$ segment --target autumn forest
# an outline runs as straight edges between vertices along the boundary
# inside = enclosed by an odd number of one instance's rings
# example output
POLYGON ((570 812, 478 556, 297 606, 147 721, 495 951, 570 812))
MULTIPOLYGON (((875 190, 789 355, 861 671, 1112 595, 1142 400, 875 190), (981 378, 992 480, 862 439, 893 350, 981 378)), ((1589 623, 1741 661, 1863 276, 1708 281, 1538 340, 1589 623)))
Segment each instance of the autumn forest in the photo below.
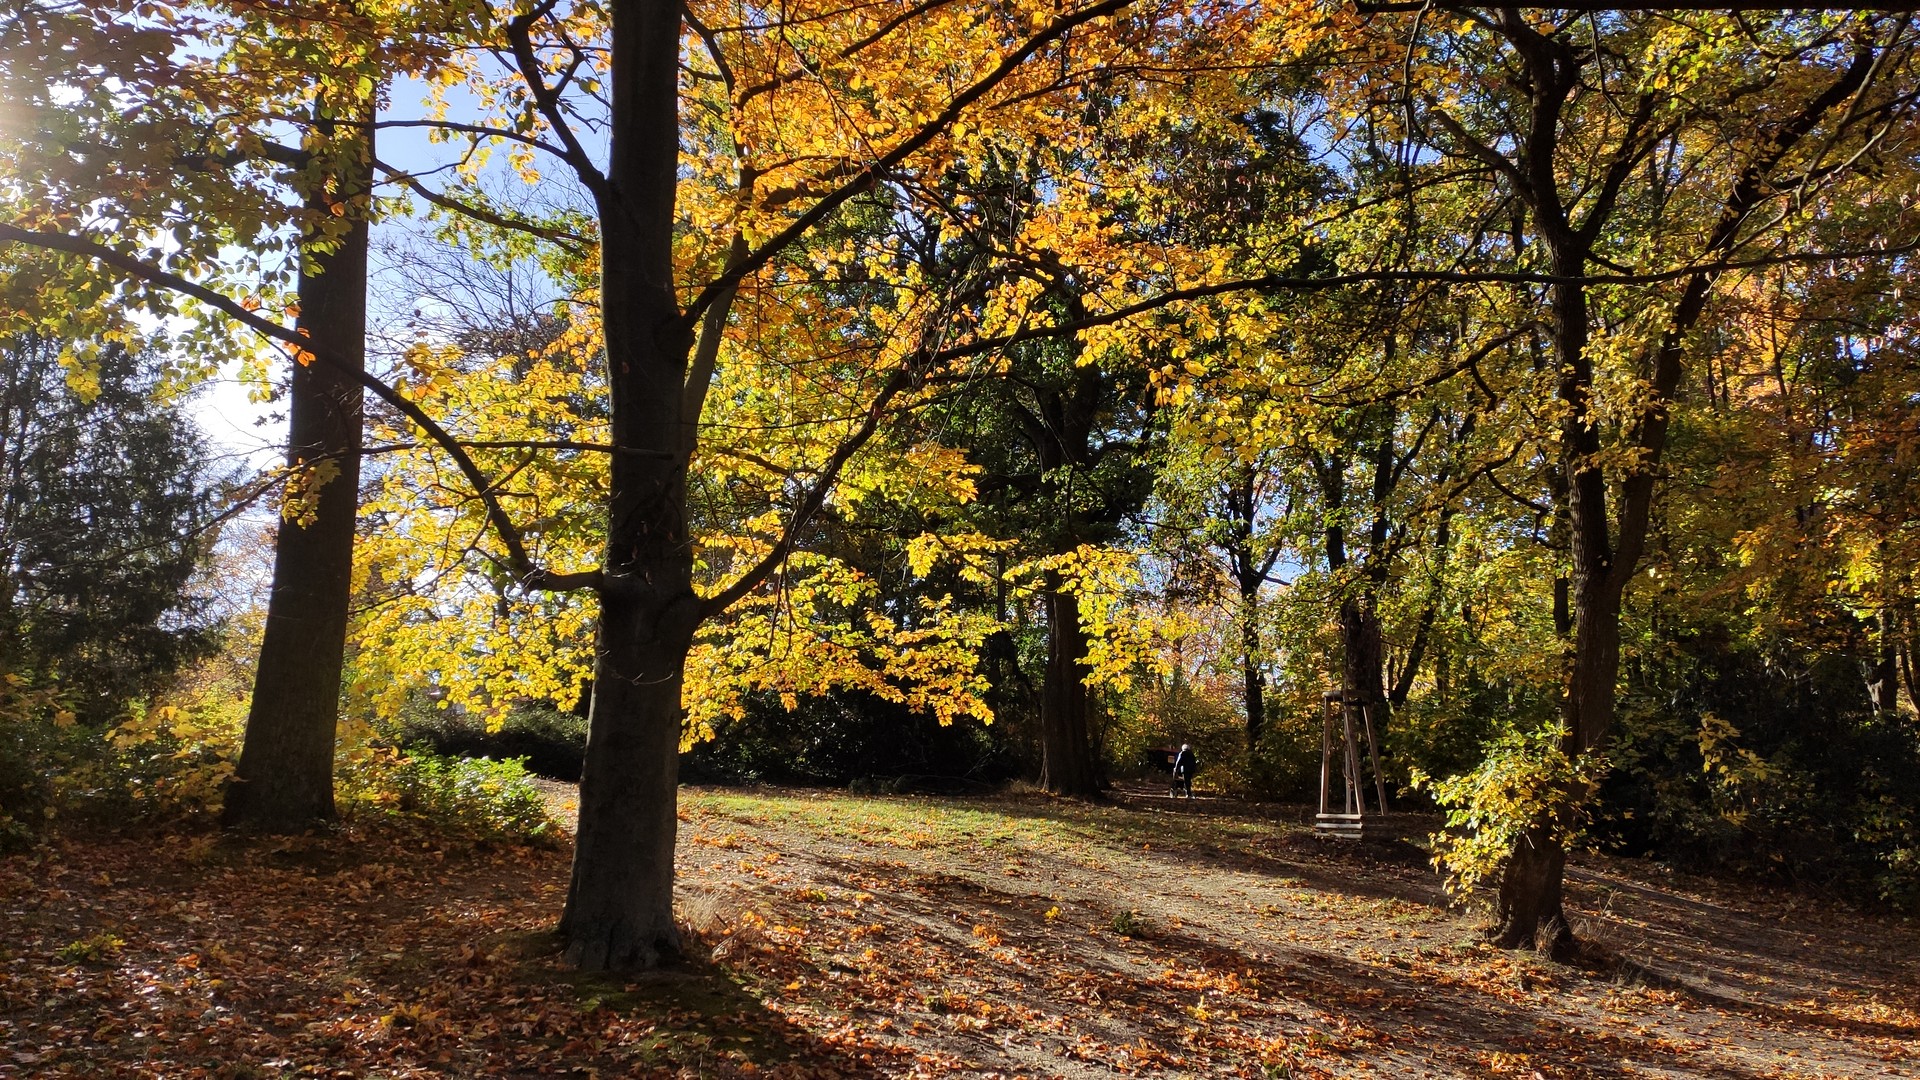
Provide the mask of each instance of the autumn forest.
POLYGON ((1920 4, 1502 7, 1429 0, 325 0, 0 0, 0 1077, 849 1076, 1898 1076, 1920 1059, 1920 326, 1904 303, 1920 269, 1920 4))

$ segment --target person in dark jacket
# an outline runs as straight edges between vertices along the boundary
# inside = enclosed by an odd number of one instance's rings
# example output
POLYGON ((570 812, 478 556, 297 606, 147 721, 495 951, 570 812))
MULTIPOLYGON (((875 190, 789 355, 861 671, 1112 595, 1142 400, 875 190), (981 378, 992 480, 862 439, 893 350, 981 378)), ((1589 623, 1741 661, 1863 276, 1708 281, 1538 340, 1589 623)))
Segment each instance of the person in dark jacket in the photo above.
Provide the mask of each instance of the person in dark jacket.
POLYGON ((1190 801, 1193 797, 1192 786, 1192 778, 1197 768, 1197 758, 1189 744, 1183 743, 1173 761, 1173 778, 1170 796, 1177 796, 1183 793, 1190 801))

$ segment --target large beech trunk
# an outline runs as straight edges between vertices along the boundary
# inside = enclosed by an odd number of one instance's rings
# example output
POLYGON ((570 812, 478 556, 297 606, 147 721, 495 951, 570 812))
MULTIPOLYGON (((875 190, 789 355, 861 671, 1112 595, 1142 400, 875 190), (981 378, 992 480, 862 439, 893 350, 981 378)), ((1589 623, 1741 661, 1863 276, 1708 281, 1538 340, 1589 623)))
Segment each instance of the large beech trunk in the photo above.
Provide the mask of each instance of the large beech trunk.
POLYGON ((691 591, 658 590, 630 577, 627 585, 602 589, 597 664, 579 806, 579 823, 568 899, 560 927, 569 963, 588 970, 646 968, 679 954, 680 940, 672 908, 682 671, 694 624, 691 591))
POLYGON ((693 418, 682 414, 693 332, 682 321, 673 288, 672 242, 678 141, 678 57, 681 11, 678 0, 620 0, 612 6, 613 123, 608 173, 595 194, 602 233, 602 314, 607 356, 612 441, 606 550, 598 592, 601 610, 573 869, 561 926, 568 962, 588 970, 644 968, 675 956, 680 942, 672 907, 682 680, 686 656, 701 614, 692 586, 692 553, 686 511, 686 482, 693 418))
MULTIPOLYGON (((1090 639, 1081 620, 1079 600, 1056 578, 1050 581, 1044 599, 1049 653, 1042 688, 1040 717, 1042 752, 1041 787, 1051 793, 1092 800, 1100 797, 1100 773, 1092 733, 1086 659, 1090 639)), ((1065 470, 1081 476, 1098 459, 1091 445, 1106 388, 1097 366, 1078 367, 1070 385, 1041 397, 1034 412, 1024 417, 1025 434, 1045 477, 1065 470)), ((1069 505, 1055 526, 1052 541, 1056 552, 1071 551, 1098 527, 1069 505)))
POLYGON ((1081 621, 1078 598, 1069 592, 1050 590, 1045 599, 1048 628, 1048 657, 1041 712, 1043 759, 1041 786, 1049 792, 1080 798, 1098 798, 1100 787, 1091 732, 1089 691, 1085 681, 1088 637, 1081 621))
POLYGON ((1544 827, 1525 831, 1510 856, 1501 881, 1496 910, 1497 927, 1490 937, 1494 944, 1506 948, 1540 948, 1556 959, 1566 959, 1578 945, 1563 910, 1562 900, 1566 852, 1552 830, 1544 827))
MULTIPOLYGON (((339 702, 351 599, 354 541, 364 416, 362 386, 336 363, 296 364, 289 393, 289 466, 318 489, 317 496, 291 509, 311 520, 282 519, 278 531, 273 578, 242 751, 225 799, 224 820, 228 825, 274 832, 298 832, 335 817, 333 774, 339 702)), ((331 251, 311 247, 302 255, 298 328, 331 357, 351 367, 363 367, 367 316, 368 227, 365 213, 355 211, 350 229, 331 251)), ((308 208, 325 212, 332 203, 363 199, 372 186, 371 132, 367 134, 363 158, 342 173, 338 190, 313 195, 308 208)))

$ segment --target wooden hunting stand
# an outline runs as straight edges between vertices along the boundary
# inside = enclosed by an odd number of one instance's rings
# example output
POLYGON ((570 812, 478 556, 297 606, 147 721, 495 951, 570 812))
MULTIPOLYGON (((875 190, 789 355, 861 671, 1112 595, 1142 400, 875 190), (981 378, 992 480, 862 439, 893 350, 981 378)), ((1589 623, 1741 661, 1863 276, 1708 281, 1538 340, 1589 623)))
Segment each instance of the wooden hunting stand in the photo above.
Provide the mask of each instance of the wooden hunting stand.
POLYGON ((1314 827, 1317 834, 1357 839, 1384 829, 1387 804, 1371 712, 1371 702, 1359 701, 1357 710, 1349 710, 1341 692, 1334 691, 1323 694, 1323 751, 1319 806, 1314 827), (1368 809, 1359 738, 1364 736, 1376 798, 1374 810, 1368 809), (1341 780, 1341 809, 1336 809, 1330 801, 1332 793, 1332 769, 1336 752, 1336 723, 1341 732, 1338 749, 1341 780), (1353 713, 1360 714, 1360 729, 1356 730, 1353 713))

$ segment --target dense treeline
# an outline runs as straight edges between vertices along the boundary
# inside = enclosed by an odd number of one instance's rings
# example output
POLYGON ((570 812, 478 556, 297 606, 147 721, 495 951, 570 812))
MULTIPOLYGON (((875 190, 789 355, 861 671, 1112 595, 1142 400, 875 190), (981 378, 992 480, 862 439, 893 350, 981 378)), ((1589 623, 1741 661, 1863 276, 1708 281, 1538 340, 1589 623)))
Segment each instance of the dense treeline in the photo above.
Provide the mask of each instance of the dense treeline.
MULTIPOLYGON (((1573 946, 1561 899, 1566 850, 1581 843, 1812 881, 1899 905, 1920 894, 1915 373, 1905 297, 1913 236, 1917 28, 1902 14, 1460 8, 1370 13, 1316 3, 808 5, 794 35, 733 4, 624 1, 492 9, 392 3, 281 13, 218 4, 127 20, 83 5, 6 8, 3 74, 20 115, 0 136, 8 333, 18 356, 51 357, 49 342, 139 341, 196 373, 241 358, 263 390, 284 384, 293 421, 274 581, 228 821, 294 830, 335 813, 335 769, 409 741, 454 752, 525 745, 559 776, 583 770, 579 844, 563 931, 582 966, 646 966, 673 952, 674 788, 679 777, 904 785, 1025 779, 1085 799, 1168 743, 1197 743, 1213 790, 1299 798, 1316 777, 1320 696, 1333 689, 1381 726, 1401 799, 1446 810, 1455 828, 1436 846, 1456 888, 1485 886, 1503 945, 1573 946), (435 140, 375 152, 376 140, 425 129, 435 140)), ((157 606, 110 610, 82 587, 133 603, 103 568, 66 591, 120 652, 54 634, 46 614, 0 660, 50 693, 89 693, 88 723, 111 724, 205 640, 179 606, 198 547, 164 546, 207 512, 195 444, 158 442, 140 483, 181 484, 173 510, 74 469, 39 482, 90 488, 123 549, 180 553, 107 560, 150 581, 157 606)), ((112 400, 119 346, 65 355, 62 377, 112 400)))

